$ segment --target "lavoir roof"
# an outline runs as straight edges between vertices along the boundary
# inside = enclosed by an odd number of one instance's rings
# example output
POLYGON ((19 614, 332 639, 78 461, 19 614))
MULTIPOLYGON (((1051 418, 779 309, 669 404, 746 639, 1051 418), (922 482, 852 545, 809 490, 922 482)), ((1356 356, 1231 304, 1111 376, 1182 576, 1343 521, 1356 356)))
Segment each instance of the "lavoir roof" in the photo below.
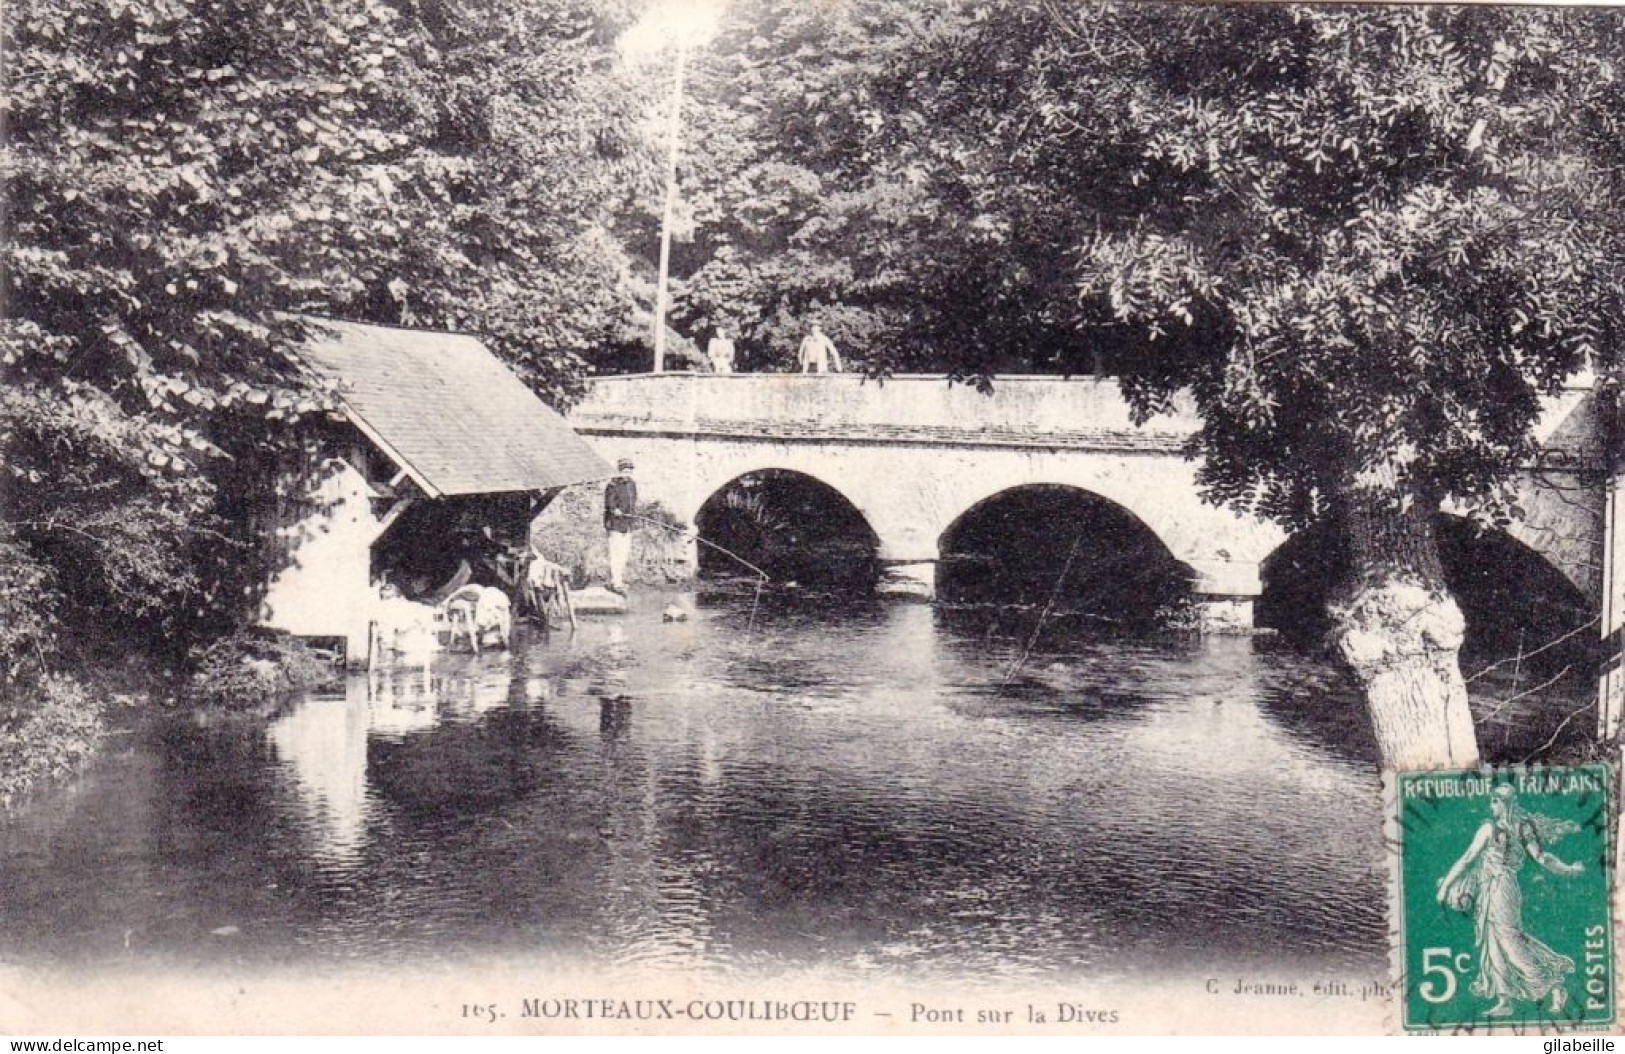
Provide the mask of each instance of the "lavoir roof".
POLYGON ((431 497, 546 490, 610 477, 611 467, 569 427, 563 417, 540 401, 511 370, 471 335, 387 327, 310 317, 304 358, 339 385, 348 419, 431 497))

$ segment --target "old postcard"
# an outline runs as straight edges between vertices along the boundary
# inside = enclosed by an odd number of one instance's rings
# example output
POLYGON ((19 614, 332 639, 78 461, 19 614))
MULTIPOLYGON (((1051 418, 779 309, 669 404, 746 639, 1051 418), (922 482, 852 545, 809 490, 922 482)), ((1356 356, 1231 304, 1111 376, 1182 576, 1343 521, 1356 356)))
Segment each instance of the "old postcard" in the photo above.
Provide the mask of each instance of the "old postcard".
POLYGON ((939 0, 22 0, 5 6, 7 200, 0 407, 0 1025, 9 1035, 1116 1034, 1614 1033, 1618 1028, 1619 719, 1622 709, 1621 348, 1625 304, 1625 14, 1615 8, 939 0))

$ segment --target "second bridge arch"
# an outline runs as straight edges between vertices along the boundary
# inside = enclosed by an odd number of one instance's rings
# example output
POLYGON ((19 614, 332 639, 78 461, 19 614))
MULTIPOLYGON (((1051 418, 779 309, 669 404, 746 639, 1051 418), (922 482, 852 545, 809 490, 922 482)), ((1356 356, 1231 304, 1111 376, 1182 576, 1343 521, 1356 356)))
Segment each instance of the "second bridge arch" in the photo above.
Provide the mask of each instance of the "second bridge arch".
POLYGON ((1174 556, 1152 529, 1123 506, 1081 488, 1054 484, 1031 484, 1007 488, 971 506, 948 526, 939 539, 936 591, 939 602, 952 606, 1021 608, 1042 611, 1080 631, 1105 628, 1146 629, 1175 617, 1192 602, 1195 573, 1174 556))

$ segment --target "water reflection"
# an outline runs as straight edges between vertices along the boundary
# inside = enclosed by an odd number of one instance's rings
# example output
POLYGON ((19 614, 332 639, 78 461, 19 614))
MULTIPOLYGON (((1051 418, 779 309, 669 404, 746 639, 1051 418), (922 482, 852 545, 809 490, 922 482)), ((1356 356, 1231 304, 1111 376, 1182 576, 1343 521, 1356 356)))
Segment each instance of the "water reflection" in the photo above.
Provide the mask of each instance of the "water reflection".
POLYGON ((744 972, 812 965, 857 973, 971 971, 993 977, 1193 970, 1292 956, 1314 967, 1381 970, 1385 950, 1378 790, 1369 740, 1347 733, 1359 703, 1335 669, 1244 641, 1037 640, 1022 631, 990 634, 926 606, 768 598, 702 598, 688 623, 661 623, 666 597, 642 597, 624 620, 586 620, 578 633, 520 638, 511 656, 444 656, 429 669, 353 678, 341 696, 305 700, 264 726, 168 724, 94 771, 72 802, 39 807, 0 835, 0 886, 52 893, 11 898, 0 924, 0 951, 23 958, 106 957, 113 935, 133 934, 127 955, 187 961, 448 958, 534 952, 744 972), (119 831, 117 852, 83 853, 101 831, 119 831))
POLYGON ((625 739, 630 729, 633 708, 631 700, 625 696, 605 696, 600 699, 599 731, 603 742, 608 746, 625 739))
POLYGON ((367 751, 373 713, 365 694, 352 689, 339 698, 315 698, 280 715, 265 732, 284 778, 279 787, 280 795, 290 802, 289 810, 300 819, 296 826, 310 856, 332 866, 352 865, 359 857, 365 838, 370 804, 367 789, 367 751))

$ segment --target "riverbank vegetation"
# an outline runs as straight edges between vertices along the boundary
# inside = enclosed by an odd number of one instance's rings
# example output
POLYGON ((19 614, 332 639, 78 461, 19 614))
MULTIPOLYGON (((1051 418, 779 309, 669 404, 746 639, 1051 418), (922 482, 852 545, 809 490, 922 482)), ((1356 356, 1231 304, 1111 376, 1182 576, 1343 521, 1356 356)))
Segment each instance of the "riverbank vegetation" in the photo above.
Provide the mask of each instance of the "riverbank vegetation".
MULTIPOLYGON (((20 0, 4 9, 7 220, 0 329, 0 459, 6 585, 0 592, 0 668, 7 670, 11 742, 75 698, 67 672, 90 660, 50 644, 62 634, 147 655, 171 670, 251 618, 266 575, 252 521, 280 461, 299 452, 333 398, 295 353, 311 314, 476 332, 545 397, 560 403, 579 390, 587 350, 616 344, 635 305, 624 254, 610 231, 613 209, 646 166, 634 93, 626 90, 613 47, 627 13, 614 5, 535 0, 510 5, 500 20, 458 4, 358 1, 20 0)), ((47 735, 7 751, 6 765, 51 749, 47 735)))
MULTIPOLYGON (((864 370, 930 370, 987 385, 1002 372, 1110 372, 1146 418, 1189 391, 1206 423, 1191 445, 1209 498, 1304 531, 1328 523, 1346 543, 1350 571, 1330 610, 1342 654, 1366 688, 1387 762, 1469 764, 1478 758, 1458 655, 1462 634, 1430 524, 1447 500, 1470 505, 1491 528, 1518 514, 1503 485, 1531 457, 1538 400, 1590 361, 1612 394, 1625 280, 1622 15, 1610 10, 1097 4, 738 0, 690 61, 672 272, 675 335, 700 343, 722 325, 735 335, 743 369, 782 368, 814 318, 864 370)), ((651 307, 671 52, 634 64, 617 42, 654 5, 628 0, 517 0, 502 10, 429 0, 21 0, 5 7, 8 234, 4 251, 0 383, 0 657, 11 737, 75 706, 64 636, 117 642, 179 671, 250 619, 265 573, 252 521, 279 459, 297 454, 334 398, 295 354, 310 315, 475 332, 551 403, 567 405, 591 370, 642 359, 651 307)))
POLYGON ((340 674, 331 660, 297 639, 278 632, 248 628, 220 638, 201 648, 188 662, 192 671, 184 695, 185 701, 219 710, 252 711, 285 698, 290 693, 329 684, 340 674))

